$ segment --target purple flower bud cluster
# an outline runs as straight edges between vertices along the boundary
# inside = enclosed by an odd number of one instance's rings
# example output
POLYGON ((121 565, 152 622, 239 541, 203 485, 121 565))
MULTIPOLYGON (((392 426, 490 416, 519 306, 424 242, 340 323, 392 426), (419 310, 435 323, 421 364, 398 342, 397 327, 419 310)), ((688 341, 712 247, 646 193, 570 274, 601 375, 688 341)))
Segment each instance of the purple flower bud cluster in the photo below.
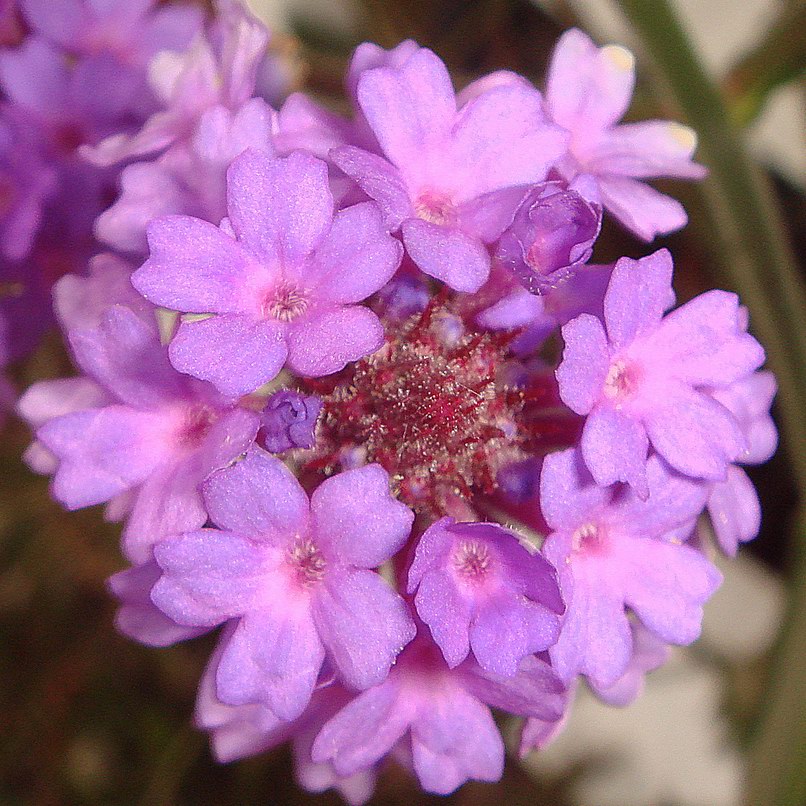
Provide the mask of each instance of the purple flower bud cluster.
POLYGON ((759 531, 759 501, 742 466, 766 461, 777 445, 769 410, 776 386, 735 294, 713 290, 675 308, 670 253, 591 265, 604 214, 647 241, 685 225, 683 207, 645 182, 656 177, 701 178, 691 130, 667 121, 620 124, 634 88, 634 59, 620 46, 597 47, 580 31, 570 30, 556 43, 544 94, 517 74, 496 72, 457 91, 438 56, 408 40, 390 51, 364 43, 352 57, 345 83, 352 114, 341 118, 296 92, 275 109, 257 91, 267 81, 267 31, 236 3, 222 0, 210 21, 191 6, 81 0, 21 0, 28 33, 0 51, 0 241, 4 287, 20 283, 23 294, 6 293, 0 330, 0 358, 14 357, 26 294, 53 286, 53 308, 78 374, 33 384, 16 404, 36 435, 25 457, 32 469, 52 476, 52 495, 69 509, 105 503, 107 518, 124 521, 122 547, 130 566, 110 579, 120 631, 148 645, 164 646, 222 628, 200 685, 195 718, 224 762, 292 741, 299 785, 313 792, 335 787, 351 805, 365 803, 387 762, 409 768, 427 792, 447 794, 469 779, 499 780, 505 747, 492 711, 522 717, 521 753, 543 745, 561 728, 580 676, 603 701, 623 706, 639 694, 644 674, 663 663, 669 645, 688 645, 699 635, 703 606, 721 582, 698 519, 708 511, 719 548, 729 556, 759 531), (65 270, 47 276, 42 255, 56 246, 72 257, 65 270))

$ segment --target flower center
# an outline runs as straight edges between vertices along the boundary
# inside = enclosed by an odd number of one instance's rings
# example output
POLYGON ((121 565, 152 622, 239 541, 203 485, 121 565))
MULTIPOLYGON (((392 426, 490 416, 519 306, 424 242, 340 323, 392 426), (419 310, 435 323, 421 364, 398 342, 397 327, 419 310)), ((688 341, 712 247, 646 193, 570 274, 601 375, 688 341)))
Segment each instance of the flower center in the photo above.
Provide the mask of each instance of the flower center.
POLYGON ((266 296, 263 303, 263 311, 265 316, 283 322, 289 322, 303 315, 308 309, 309 301, 304 291, 291 282, 283 281, 266 296))
POLYGON ((448 502, 458 498, 470 499, 473 490, 494 491, 497 473, 503 465, 522 457, 518 447, 519 433, 514 421, 523 399, 497 378, 507 362, 507 337, 499 334, 456 332, 453 321, 446 327, 445 310, 434 303, 420 316, 389 331, 391 340, 376 353, 356 363, 347 375, 333 381, 335 388, 312 387, 324 400, 316 455, 311 461, 312 469, 333 470, 354 455, 367 462, 379 462, 394 479, 403 502, 429 514, 445 514, 448 502))
POLYGON ((191 406, 185 411, 178 433, 178 441, 181 446, 189 448, 195 448, 205 439, 218 417, 218 412, 207 405, 191 406))
POLYGON ((480 582, 486 574, 491 563, 491 557, 487 546, 477 541, 463 541, 459 545, 453 559, 455 567, 458 573, 469 581, 480 582))
POLYGON ((292 568, 297 582, 304 587, 309 587, 322 580, 326 569, 326 562, 324 557, 313 542, 307 538, 297 538, 292 545, 288 553, 288 563, 292 568))
POLYGON ((418 197, 413 206, 417 217, 428 222, 439 225, 446 225, 455 221, 456 211, 452 201, 446 195, 430 191, 426 191, 418 197))
POLYGON ((592 553, 604 548, 605 532, 601 527, 594 523, 587 523, 576 530, 572 536, 572 551, 575 553, 592 553))
POLYGON ((638 377, 634 366, 623 360, 617 360, 609 368, 604 384, 604 393, 610 400, 623 402, 634 393, 638 384, 638 377))

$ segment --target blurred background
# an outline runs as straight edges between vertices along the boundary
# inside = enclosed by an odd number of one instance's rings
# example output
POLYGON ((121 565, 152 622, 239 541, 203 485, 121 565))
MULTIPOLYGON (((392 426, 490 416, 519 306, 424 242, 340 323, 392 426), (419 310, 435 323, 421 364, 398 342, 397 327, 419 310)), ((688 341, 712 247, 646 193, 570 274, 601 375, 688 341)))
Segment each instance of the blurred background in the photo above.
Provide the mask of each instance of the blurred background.
MULTIPOLYGON (((806 803, 806 651, 803 554, 806 537, 796 509, 804 483, 803 398, 803 279, 806 159, 803 136, 806 4, 797 0, 544 0, 248 0, 275 33, 272 45, 294 89, 304 89, 334 108, 343 108, 341 81, 352 48, 367 38, 388 48, 408 36, 433 49, 450 65, 458 87, 492 69, 511 68, 541 83, 553 43, 565 28, 579 24, 601 43, 617 41, 635 50, 640 85, 629 118, 675 118, 691 124, 702 136, 698 158, 712 169, 704 186, 668 185, 688 208, 691 225, 652 247, 668 246, 675 255, 677 292, 681 302, 713 286, 739 291, 751 311, 752 328, 767 348, 783 389, 776 408, 784 444, 771 463, 749 470, 763 503, 762 534, 733 562, 721 564, 727 581, 707 608, 703 638, 649 678, 644 696, 628 709, 605 708, 582 691, 567 729, 551 747, 522 764, 512 759, 499 786, 469 784, 448 799, 425 797, 401 770, 388 766, 372 803, 640 806, 756 806, 806 803)), ((24 425, 9 417, 0 440, 0 804, 238 804, 336 804, 338 796, 302 794, 293 781, 290 755, 285 749, 230 766, 213 763, 204 736, 190 726, 195 688, 212 641, 203 639, 164 650, 145 649, 120 637, 111 625, 114 609, 103 581, 123 565, 117 546, 118 527, 103 523, 100 510, 66 513, 48 498, 47 480, 30 475, 19 459, 29 439, 24 425)), ((19 390, 34 380, 71 374, 69 362, 55 333, 12 375, 19 390)), ((649 249, 610 225, 597 243, 596 262, 646 254, 649 249)))

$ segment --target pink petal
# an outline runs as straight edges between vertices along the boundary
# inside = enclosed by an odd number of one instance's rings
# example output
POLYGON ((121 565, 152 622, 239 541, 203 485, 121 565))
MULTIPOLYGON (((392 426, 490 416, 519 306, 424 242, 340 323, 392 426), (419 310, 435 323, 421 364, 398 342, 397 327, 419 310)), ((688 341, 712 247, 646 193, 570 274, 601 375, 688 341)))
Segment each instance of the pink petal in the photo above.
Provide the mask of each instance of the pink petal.
POLYGON ((134 311, 124 306, 116 305, 107 309, 98 327, 72 330, 68 332, 68 340, 76 361, 81 368, 117 399, 140 409, 158 409, 184 396, 186 389, 185 382, 169 363, 166 350, 160 343, 156 328, 146 324, 134 311))
POLYGON ((169 348, 170 361, 177 370, 211 382, 223 393, 234 396, 247 394, 276 377, 285 362, 288 350, 284 337, 283 327, 272 320, 257 321, 248 317, 224 314, 193 322, 182 322, 169 348))
POLYGON ((689 179, 702 179, 707 173, 707 169, 691 161, 696 144, 696 137, 693 131, 680 124, 668 121, 651 120, 620 125, 608 131, 592 157, 586 164, 586 169, 595 174, 612 174, 642 179, 665 176, 689 179))
POLYGON ((247 255, 233 239, 209 222, 187 216, 172 215, 152 220, 147 229, 150 257, 132 276, 132 283, 140 293, 155 304, 183 312, 200 313, 231 313, 242 311, 247 304, 247 287, 251 276, 255 270, 247 255))
POLYGON ((628 483, 642 494, 646 495, 646 464, 648 448, 648 438, 643 425, 631 417, 610 406, 600 405, 593 410, 585 422, 580 445, 586 464, 597 484, 607 486, 619 481, 628 483))
POLYGON ((402 235, 407 252, 418 267, 425 273, 445 283, 455 290, 470 293, 478 291, 488 278, 490 269, 490 260, 489 255, 481 242, 459 231, 418 219, 407 219, 402 226, 402 235))
POLYGON ((599 187, 603 204, 607 210, 629 230, 645 241, 650 242, 658 235, 664 235, 680 229, 687 224, 688 218, 684 209, 678 201, 655 190, 642 182, 626 177, 607 175, 599 178, 599 187))
POLYGON ((305 265, 305 278, 314 285, 313 295, 335 304, 345 304, 358 303, 377 291, 389 281, 399 266, 403 252, 401 243, 386 232, 378 206, 370 201, 354 205, 337 213, 333 221, 333 226, 311 260, 305 265))
POLYGON ((522 84, 511 83, 497 86, 470 101, 461 109, 453 130, 451 152, 456 164, 467 170, 467 182, 462 184, 461 199, 471 199, 488 192, 518 185, 529 185, 545 180, 549 167, 563 155, 566 149, 567 135, 562 130, 545 122, 540 94, 534 89, 522 84))
POLYGON ((612 274, 604 300, 604 312, 609 340, 615 349, 624 348, 639 336, 655 330, 664 313, 674 302, 674 293, 672 289, 672 279, 673 267, 671 255, 667 249, 662 249, 649 256, 638 260, 622 258, 617 262, 612 274))
POLYGON ((680 384, 667 383, 658 394, 653 407, 649 409, 644 419, 647 432, 654 448, 672 467, 689 476, 714 480, 723 480, 729 463, 740 457, 745 447, 745 441, 735 418, 725 407, 708 396, 680 384))
POLYGON ((384 159, 367 151, 350 146, 344 146, 333 151, 329 156, 339 168, 359 185, 364 192, 379 204, 389 231, 394 232, 399 228, 403 220, 413 215, 409 193, 397 169, 384 159))
POLYGON ((385 680, 398 654, 414 637, 416 629, 403 601, 376 572, 362 570, 332 570, 327 573, 324 583, 314 594, 313 613, 319 634, 341 678, 349 687, 362 690, 381 683, 385 680))
POLYGON ((310 701, 324 658, 324 650, 308 609, 300 607, 295 609, 262 610, 243 618, 224 651, 217 673, 217 694, 223 702, 236 705, 253 702, 263 702, 280 719, 290 721, 300 716, 310 701))
POLYGON ((389 490, 389 477, 380 465, 372 464, 340 473, 327 479, 318 486, 311 498, 312 526, 318 545, 341 564, 364 568, 376 568, 397 552, 407 540, 414 520, 414 514, 408 507, 394 499, 389 490))
POLYGON ((761 506, 753 484, 745 472, 740 467, 732 466, 728 468, 726 481, 715 483, 708 499, 708 510, 715 535, 720 547, 725 554, 732 557, 736 555, 739 544, 753 539, 757 536, 761 523, 761 506))
POLYGON ((596 132, 608 127, 620 119, 628 108, 634 85, 634 71, 631 61, 626 54, 615 52, 611 49, 598 48, 587 35, 576 29, 570 29, 562 35, 555 46, 548 73, 546 99, 552 120, 571 130, 596 132))
POLYGON ((158 415, 121 406, 109 406, 102 409, 91 409, 71 414, 49 421, 37 431, 37 439, 61 461, 53 480, 53 494, 66 508, 75 509, 103 502, 126 490, 143 482, 168 455, 171 445, 167 442, 162 418, 158 415))
MULTIPOLYGON (((569 449, 547 455, 542 466, 540 482, 540 506, 547 523, 555 530, 565 529, 573 531, 593 517, 597 511, 610 501, 612 495, 611 491, 597 486, 593 481, 582 459, 581 453, 576 449, 569 449)), ((547 554, 547 559, 557 568, 556 564, 547 554)))
POLYGON ((294 152, 287 157, 275 158, 253 149, 248 149, 231 164, 227 172, 227 205, 231 224, 239 240, 254 254, 265 262, 280 261, 292 269, 303 261, 319 244, 327 232, 333 218, 333 198, 329 188, 327 166, 323 161, 303 152, 294 152))
POLYGON ((154 548, 154 556, 164 574, 152 589, 151 600, 167 615, 179 623, 190 626, 213 626, 250 611, 260 602, 267 585, 266 578, 271 572, 272 563, 278 563, 277 552, 267 551, 266 547, 236 533, 219 531, 214 529, 199 529, 159 543, 154 548))
POLYGON ((742 379, 760 366, 765 360, 764 350, 755 339, 739 327, 739 300, 735 294, 714 290, 698 296, 668 315, 651 339, 651 347, 668 372, 683 382, 695 386, 711 385, 724 386, 742 379))
POLYGON ((203 629, 179 625, 161 612, 151 601, 150 591, 162 572, 154 561, 130 568, 113 575, 107 582, 108 589, 122 603, 115 616, 115 625, 121 633, 148 646, 163 647, 204 634, 203 629))
POLYGON ((449 573, 438 568, 426 574, 419 583, 415 599, 415 605, 419 616, 428 627, 449 668, 454 668, 464 661, 470 650, 469 628, 473 612, 471 601, 461 595, 449 573))
POLYGON ((689 644, 699 636, 702 622, 702 605, 718 587, 722 579, 720 572, 701 554, 690 546, 643 538, 624 538, 620 541, 619 554, 629 583, 625 586, 625 601, 636 613, 647 628, 664 641, 679 644, 689 644))
POLYGON ((493 782, 499 780, 503 772, 504 748, 500 734, 488 708, 458 686, 443 687, 434 697, 433 707, 421 709, 412 726, 412 749, 414 769, 425 791, 443 795, 451 793, 469 778, 493 782))
POLYGON ((514 595, 493 598, 479 607, 470 629, 470 641, 474 655, 482 668, 488 671, 508 677, 516 673, 522 658, 546 649, 556 641, 559 633, 559 619, 541 606, 514 595))
POLYGON ((237 532, 253 540, 281 543, 292 539, 294 535, 307 532, 309 504, 307 496, 295 477, 283 462, 254 447, 239 461, 215 473, 203 485, 204 500, 211 520, 220 528, 237 532))
POLYGON ((558 381, 560 397, 571 410, 582 415, 589 413, 601 396, 610 363, 610 357, 607 340, 603 326, 599 319, 591 314, 583 313, 563 326, 562 333, 564 344, 563 359, 555 373, 558 381))
POLYGON ((308 318, 298 325, 291 327, 287 335, 289 368, 297 374, 309 377, 318 377, 331 374, 344 368, 349 362, 357 360, 378 350, 383 345, 384 331, 379 319, 372 311, 362 306, 345 306, 308 318))
POLYGON ((381 685, 363 692, 326 723, 314 741, 311 755, 315 763, 331 762, 339 775, 348 776, 370 767, 387 754, 408 729, 414 703, 407 703, 396 681, 390 680, 381 685))
POLYGON ((167 536, 203 527, 207 517, 199 488, 203 475, 191 456, 183 461, 168 461, 153 471, 137 491, 122 536, 124 551, 129 560, 136 563, 142 563, 151 559, 153 544, 167 536))
POLYGON ((357 92, 358 102, 386 156, 399 168, 417 160, 447 134, 456 110, 453 86, 446 67, 433 52, 420 48, 399 69, 379 68, 364 71, 358 81, 357 92))

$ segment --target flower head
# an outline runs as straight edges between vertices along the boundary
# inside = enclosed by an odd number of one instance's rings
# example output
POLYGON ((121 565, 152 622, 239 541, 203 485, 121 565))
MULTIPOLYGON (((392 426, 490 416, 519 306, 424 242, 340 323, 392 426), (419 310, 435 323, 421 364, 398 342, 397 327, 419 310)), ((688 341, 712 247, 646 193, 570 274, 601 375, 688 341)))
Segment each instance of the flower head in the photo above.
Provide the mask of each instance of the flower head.
POLYGON ((557 587, 555 571, 540 554, 529 550, 512 533, 493 523, 457 523, 451 518, 444 518, 431 526, 420 538, 408 578, 409 593, 416 593, 415 603, 419 616, 428 626, 451 669, 464 661, 471 649, 480 666, 488 671, 506 676, 515 674, 523 657, 548 649, 556 640, 564 605, 557 587))
POLYGON ((738 423, 731 413, 708 392, 710 388, 727 386, 750 375, 764 361, 764 350, 741 326, 736 295, 714 290, 698 297, 664 317, 672 296, 671 282, 672 266, 669 253, 662 250, 637 262, 623 257, 614 268, 605 297, 603 322, 590 314, 582 314, 562 327, 565 350, 557 374, 562 400, 576 413, 587 416, 580 445, 586 463, 599 485, 625 480, 645 494, 646 463, 649 444, 676 470, 694 477, 716 480, 723 479, 728 465, 742 455, 746 445, 738 423))
POLYGON ((648 498, 643 500, 635 492, 597 486, 588 473, 577 450, 570 449, 546 457, 541 477, 541 505, 546 521, 554 531, 545 541, 544 554, 558 570, 561 590, 568 606, 558 642, 549 650, 553 666, 565 681, 584 673, 601 689, 611 688, 624 674, 634 653, 627 606, 654 635, 668 643, 689 644, 699 635, 703 604, 720 584, 721 574, 697 549, 681 543, 677 535, 682 527, 690 533, 705 502, 707 487, 670 470, 656 455, 647 464, 648 498))
POLYGON ((325 163, 299 152, 277 160, 250 149, 235 160, 228 170, 228 224, 222 228, 184 215, 158 219, 149 226, 150 259, 132 277, 135 287, 154 303, 187 313, 215 314, 200 321, 183 321, 169 348, 172 362, 179 370, 210 381, 227 394, 246 394, 274 378, 286 364, 297 374, 315 376, 337 372, 348 363, 377 350, 383 342, 383 329, 375 313, 356 304, 377 290, 392 276, 400 261, 400 246, 384 229, 376 204, 362 203, 334 214, 325 163))
POLYGON ((421 270, 455 289, 468 292, 478 290, 489 275, 490 261, 485 244, 495 241, 510 221, 513 210, 523 195, 523 187, 545 179, 550 164, 562 154, 566 145, 562 134, 544 121, 539 93, 523 81, 492 85, 459 107, 446 67, 431 51, 421 48, 409 48, 375 67, 362 70, 355 83, 357 103, 379 145, 381 156, 349 145, 333 152, 334 162, 382 206, 389 229, 399 231, 408 254, 421 270))
POLYGON ((551 60, 546 91, 546 111, 550 120, 566 129, 570 135, 568 154, 556 167, 569 182, 582 173, 594 178, 603 206, 633 233, 650 242, 656 235, 671 232, 685 225, 687 217, 679 202, 654 190, 641 180, 659 177, 699 179, 706 174, 705 168, 690 161, 697 143, 695 133, 689 128, 670 121, 649 121, 616 125, 628 108, 634 85, 634 57, 623 47, 611 45, 599 48, 581 31, 572 28, 560 37, 551 60))
POLYGON ((346 685, 362 689, 382 682, 396 656, 414 635, 414 626, 401 599, 374 570, 398 550, 409 534, 414 514, 391 497, 385 472, 375 464, 334 476, 321 484, 309 499, 286 465, 255 448, 242 461, 213 475, 204 485, 205 501, 211 520, 221 528, 192 531, 158 544, 154 555, 164 574, 151 593, 154 603, 178 624, 209 627, 236 618, 239 623, 224 651, 217 675, 219 697, 228 704, 262 702, 283 720, 295 719, 307 707, 326 656, 346 685))

